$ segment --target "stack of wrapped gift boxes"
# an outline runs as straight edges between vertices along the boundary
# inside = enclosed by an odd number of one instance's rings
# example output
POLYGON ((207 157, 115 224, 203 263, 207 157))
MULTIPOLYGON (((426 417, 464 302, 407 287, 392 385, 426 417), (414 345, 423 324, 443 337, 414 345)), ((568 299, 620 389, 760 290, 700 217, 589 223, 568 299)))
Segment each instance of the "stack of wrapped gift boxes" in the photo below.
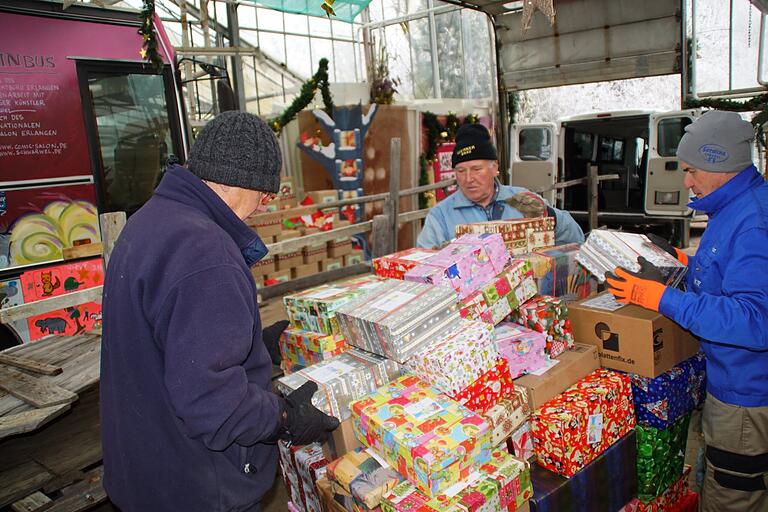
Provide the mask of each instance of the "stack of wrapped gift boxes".
POLYGON ((552 217, 542 217, 540 218, 505 220, 466 224, 460 224, 456 226, 455 231, 456 236, 467 234, 482 234, 495 233, 501 235, 511 256, 523 254, 554 246, 555 242, 554 230, 556 220, 552 217))

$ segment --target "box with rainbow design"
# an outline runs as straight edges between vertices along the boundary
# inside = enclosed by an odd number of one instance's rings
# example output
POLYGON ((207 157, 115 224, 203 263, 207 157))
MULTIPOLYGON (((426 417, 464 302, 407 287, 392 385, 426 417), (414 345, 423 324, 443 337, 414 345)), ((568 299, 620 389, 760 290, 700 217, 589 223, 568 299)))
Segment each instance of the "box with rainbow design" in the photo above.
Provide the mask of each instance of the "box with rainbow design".
POLYGON ((497 512, 506 511, 513 512, 523 506, 531 497, 533 493, 530 478, 530 468, 527 462, 519 460, 502 450, 493 451, 489 461, 481 465, 465 479, 454 484, 436 496, 431 497, 419 491, 414 485, 407 481, 401 483, 384 496, 381 506, 383 512, 497 512))
POLYGON ((491 432, 489 424, 481 417, 442 394, 415 376, 406 375, 371 394, 350 404, 354 420, 353 424, 356 436, 365 445, 373 449, 420 490, 430 496, 437 494, 459 481, 468 477, 475 466, 489 461, 491 452, 491 432))
POLYGON ((537 409, 532 416, 531 427, 538 463, 545 468, 569 478, 607 449, 613 443, 634 428, 635 420, 629 375, 601 368, 595 371, 537 409))
POLYGON ((279 347, 285 372, 290 373, 298 369, 307 367, 340 354, 348 350, 349 346, 341 334, 329 335, 289 327, 280 336, 279 347))
POLYGON ((338 334, 340 330, 335 317, 337 310, 345 304, 375 288, 383 282, 382 278, 375 276, 363 276, 331 285, 324 285, 309 289, 283 298, 289 320, 294 327, 328 335, 338 334))

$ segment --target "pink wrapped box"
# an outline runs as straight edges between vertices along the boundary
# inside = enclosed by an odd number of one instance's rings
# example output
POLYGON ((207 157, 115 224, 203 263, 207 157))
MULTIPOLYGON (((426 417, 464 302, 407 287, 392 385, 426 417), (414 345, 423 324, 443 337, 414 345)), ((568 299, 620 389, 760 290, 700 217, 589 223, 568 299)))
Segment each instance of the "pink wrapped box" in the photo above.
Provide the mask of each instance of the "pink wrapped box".
POLYGON ((545 351, 547 335, 511 322, 502 322, 495 327, 494 331, 498 350, 501 356, 507 360, 513 379, 543 367, 546 363, 545 351))
POLYGON ((483 247, 485 250, 496 273, 499 273, 506 267, 510 260, 510 254, 506 247, 502 236, 498 234, 487 234, 469 234, 463 235, 452 242, 452 244, 461 245, 467 244, 476 247, 483 247))

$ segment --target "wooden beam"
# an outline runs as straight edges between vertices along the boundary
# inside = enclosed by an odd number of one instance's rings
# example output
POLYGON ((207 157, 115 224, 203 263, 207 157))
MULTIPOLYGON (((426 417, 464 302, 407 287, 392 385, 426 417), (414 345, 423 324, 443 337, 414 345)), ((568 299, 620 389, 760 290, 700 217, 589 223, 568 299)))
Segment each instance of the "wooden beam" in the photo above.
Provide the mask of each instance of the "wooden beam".
POLYGON ((337 238, 346 237, 356 234, 371 231, 372 227, 372 221, 365 221, 347 226, 292 239, 266 245, 270 255, 283 254, 299 251, 304 247, 334 240, 337 238))
POLYGON ((47 383, 39 379, 14 369, 0 366, 0 388, 29 404, 39 408, 74 402, 78 398, 77 394, 54 384, 47 383))
POLYGON ((52 506, 48 508, 48 512, 80 512, 86 510, 106 501, 107 495, 103 487, 103 466, 99 466, 85 474, 85 479, 68 487, 65 496, 60 499, 55 500, 52 506))
POLYGON ((53 474, 49 472, 46 468, 37 462, 33 461, 29 461, 10 468, 4 471, 0 471, 0 480, 3 484, 0 487, 0 508, 15 502, 20 499, 28 495, 33 491, 39 488, 53 478, 53 474))
POLYGON ((28 496, 12 504, 10 509, 14 512, 42 512, 48 509, 53 503, 51 499, 40 491, 36 491, 28 496))
POLYGON ((390 220, 387 215, 375 215, 373 221, 373 230, 371 238, 371 253, 373 258, 377 258, 385 255, 391 253, 391 247, 390 220))
POLYGON ((102 236, 102 241, 104 249, 104 265, 105 271, 108 265, 108 262, 120 233, 126 224, 126 216, 125 212, 102 213, 99 217, 102 236))
POLYGON ((67 403, 54 406, 31 410, 0 417, 0 439, 13 435, 30 432, 35 430, 70 409, 70 404, 67 403))
POLYGON ((401 138, 392 138, 390 142, 390 165, 389 188, 391 196, 388 202, 389 206, 387 213, 391 222, 389 248, 391 252, 397 252, 398 234, 398 230, 399 224, 398 219, 400 191, 400 168, 401 142, 401 138))
POLYGON ((399 194, 401 196, 407 196, 429 191, 450 186, 456 183, 456 179, 448 179, 432 184, 425 185, 407 189, 400 191, 399 194))
POLYGON ((258 292, 260 302, 265 301, 269 299, 323 284, 341 279, 371 272, 371 266, 366 263, 362 263, 327 271, 261 288, 258 292))
POLYGON ((0 323, 6 324, 16 320, 25 319, 29 317, 89 302, 101 302, 103 286, 99 285, 94 287, 69 293, 16 306, 0 309, 0 323))
POLYGON ((62 373, 62 367, 40 362, 27 358, 15 356, 8 354, 0 353, 0 363, 10 366, 27 370, 36 373, 44 375, 58 375, 62 373))
POLYGON ((88 257, 98 256, 102 256, 103 252, 103 244, 100 242, 96 242, 87 244, 64 248, 62 252, 64 260, 69 260, 88 257))
MULTIPOLYGON (((556 183, 547 187, 536 189, 535 192, 539 194, 553 190, 557 190, 588 183, 588 176, 583 178, 580 178, 556 183)), ((621 177, 617 174, 598 175, 598 182, 615 180, 621 177)))
POLYGON ((598 188, 599 184, 598 175, 598 167, 595 165, 589 165, 587 180, 588 186, 588 194, 589 222, 590 231, 596 229, 598 226, 598 188))

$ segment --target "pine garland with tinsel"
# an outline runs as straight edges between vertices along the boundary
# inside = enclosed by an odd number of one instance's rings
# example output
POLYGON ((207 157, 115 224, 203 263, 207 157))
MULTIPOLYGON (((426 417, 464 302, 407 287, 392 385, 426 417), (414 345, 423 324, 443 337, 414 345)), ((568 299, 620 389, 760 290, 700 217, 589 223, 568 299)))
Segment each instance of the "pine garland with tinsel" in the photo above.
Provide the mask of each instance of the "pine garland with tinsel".
POLYGON ((163 70, 164 63, 158 50, 158 42, 155 30, 154 18, 155 10, 155 0, 143 0, 143 6, 140 14, 141 20, 141 26, 137 32, 143 39, 143 43, 139 52, 142 58, 149 63, 155 72, 159 73, 163 70))
MULTIPOLYGON (((479 116, 475 114, 469 114, 460 121, 458 116, 454 113, 449 113, 446 117, 445 124, 441 123, 437 115, 429 111, 422 113, 422 123, 427 133, 427 144, 425 150, 420 156, 420 173, 419 184, 424 185, 428 184, 428 168, 434 164, 437 148, 443 143, 454 141, 459 127, 464 124, 474 124, 479 122, 479 116)), ((427 207, 427 193, 419 194, 419 207, 422 209, 427 207)))
POLYGON ((299 112, 309 105, 315 96, 317 89, 320 89, 325 111, 329 116, 333 116, 333 102, 329 87, 328 64, 328 59, 322 58, 319 62, 318 70, 311 78, 302 84, 299 95, 286 109, 282 114, 273 118, 269 119, 268 124, 276 134, 280 134, 283 128, 298 115, 299 112))
POLYGON ((757 114, 752 118, 751 122, 756 132, 758 143, 763 147, 768 147, 768 142, 763 126, 768 120, 768 93, 759 95, 745 101, 739 101, 724 99, 707 98, 703 99, 688 99, 684 101, 684 108, 696 108, 705 107, 714 109, 738 112, 750 112, 757 111, 757 114))

